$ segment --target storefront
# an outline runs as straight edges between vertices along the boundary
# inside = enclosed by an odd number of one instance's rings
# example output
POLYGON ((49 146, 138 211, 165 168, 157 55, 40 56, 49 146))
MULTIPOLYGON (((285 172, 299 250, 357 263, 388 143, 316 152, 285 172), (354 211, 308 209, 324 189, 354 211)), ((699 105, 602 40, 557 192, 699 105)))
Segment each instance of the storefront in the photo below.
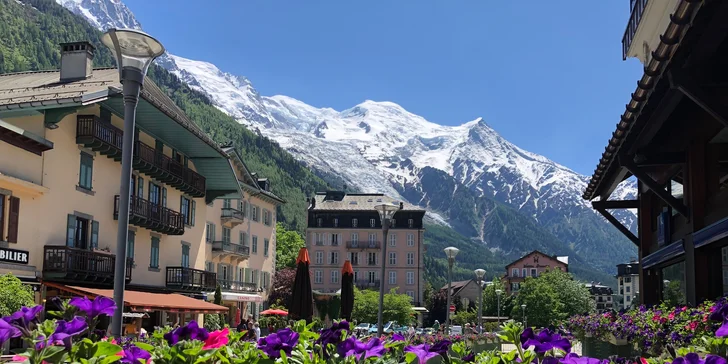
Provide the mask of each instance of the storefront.
MULTIPOLYGON (((250 293, 243 293, 223 291, 221 297, 222 297, 222 301, 221 305, 227 307, 226 316, 227 324, 233 327, 237 327, 241 320, 245 319, 250 315, 257 319, 262 308, 264 301, 263 297, 259 295, 250 293)), ((214 301, 214 293, 208 293, 206 297, 208 301, 214 301)))

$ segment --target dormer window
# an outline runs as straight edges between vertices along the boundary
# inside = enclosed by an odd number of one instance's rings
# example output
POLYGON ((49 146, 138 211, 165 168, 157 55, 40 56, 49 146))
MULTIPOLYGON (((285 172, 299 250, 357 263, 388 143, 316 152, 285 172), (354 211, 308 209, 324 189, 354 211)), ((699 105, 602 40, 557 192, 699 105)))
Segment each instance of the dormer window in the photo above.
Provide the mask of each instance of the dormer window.
POLYGON ((392 228, 396 227, 396 219, 391 219, 390 222, 390 227, 392 228))
POLYGON ((334 218, 333 221, 333 225, 334 227, 338 227, 338 218, 334 218))
POLYGON ((349 204, 352 205, 357 205, 357 201, 350 201, 349 204))
POLYGON ((414 226, 414 220, 412 219, 408 219, 408 226, 409 228, 413 228, 414 226))
POLYGON ((370 227, 374 228, 376 225, 376 220, 372 218, 371 220, 370 218, 370 227))
POLYGON ((317 218, 317 227, 322 227, 323 225, 323 219, 321 218, 317 218))
POLYGON ((352 227, 357 228, 358 226, 358 220, 357 218, 353 218, 352 221, 352 227))

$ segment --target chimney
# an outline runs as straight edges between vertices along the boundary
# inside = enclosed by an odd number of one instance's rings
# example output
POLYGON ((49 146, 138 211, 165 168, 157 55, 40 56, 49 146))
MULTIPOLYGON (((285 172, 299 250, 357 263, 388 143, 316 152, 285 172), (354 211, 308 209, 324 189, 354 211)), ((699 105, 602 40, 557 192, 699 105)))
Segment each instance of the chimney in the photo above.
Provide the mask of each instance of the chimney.
POLYGON ((88 78, 92 75, 93 68, 94 46, 85 40, 81 42, 61 43, 61 59, 60 82, 68 82, 80 80, 88 78))

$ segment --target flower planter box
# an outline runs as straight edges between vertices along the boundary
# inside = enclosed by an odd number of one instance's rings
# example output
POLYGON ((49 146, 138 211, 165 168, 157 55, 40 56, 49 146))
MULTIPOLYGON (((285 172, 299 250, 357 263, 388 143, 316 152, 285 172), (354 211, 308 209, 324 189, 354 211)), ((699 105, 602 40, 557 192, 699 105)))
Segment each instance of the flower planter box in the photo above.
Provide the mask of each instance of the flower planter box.
POLYGON ((500 342, 496 341, 488 342, 489 341, 485 341, 481 342, 476 342, 472 343, 472 349, 475 354, 477 354, 485 351, 489 351, 497 349, 500 349, 500 342))
POLYGON ((640 355, 634 348, 634 346, 626 340, 622 339, 617 339, 613 337, 609 338, 608 341, 592 337, 584 337, 582 340, 582 355, 594 358, 602 359, 606 359, 611 356, 626 357, 630 357, 640 355))

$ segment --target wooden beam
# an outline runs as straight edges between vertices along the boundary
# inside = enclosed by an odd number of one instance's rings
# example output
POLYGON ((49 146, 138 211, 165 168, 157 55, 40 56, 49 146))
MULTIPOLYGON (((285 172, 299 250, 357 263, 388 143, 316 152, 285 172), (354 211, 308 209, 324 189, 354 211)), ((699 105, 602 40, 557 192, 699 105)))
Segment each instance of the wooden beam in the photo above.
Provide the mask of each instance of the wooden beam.
POLYGON ((671 86, 679 91, 690 99, 712 117, 719 122, 725 127, 728 127, 728 109, 721 103, 715 100, 715 98, 708 94, 695 82, 694 78, 683 72, 679 73, 669 70, 668 75, 671 86))
POLYGON ((639 208, 639 200, 608 200, 606 201, 593 201, 592 204, 593 208, 598 209, 634 209, 639 208))
POLYGON ((639 246, 639 239, 626 227, 609 212, 606 209, 599 207, 598 203, 602 201, 593 201, 592 204, 595 210, 603 216, 624 235, 636 245, 639 246))
POLYGON ((671 153, 649 154, 637 154, 635 157, 635 162, 638 166, 642 167, 649 166, 661 166, 668 165, 681 164, 685 163, 685 153, 681 152, 669 152, 671 153))
POLYGON ((619 160, 620 164, 630 171, 638 180, 673 209, 685 217, 689 218, 689 212, 687 208, 684 204, 669 193, 659 183, 654 180, 635 164, 632 157, 624 156, 619 156, 619 160))

